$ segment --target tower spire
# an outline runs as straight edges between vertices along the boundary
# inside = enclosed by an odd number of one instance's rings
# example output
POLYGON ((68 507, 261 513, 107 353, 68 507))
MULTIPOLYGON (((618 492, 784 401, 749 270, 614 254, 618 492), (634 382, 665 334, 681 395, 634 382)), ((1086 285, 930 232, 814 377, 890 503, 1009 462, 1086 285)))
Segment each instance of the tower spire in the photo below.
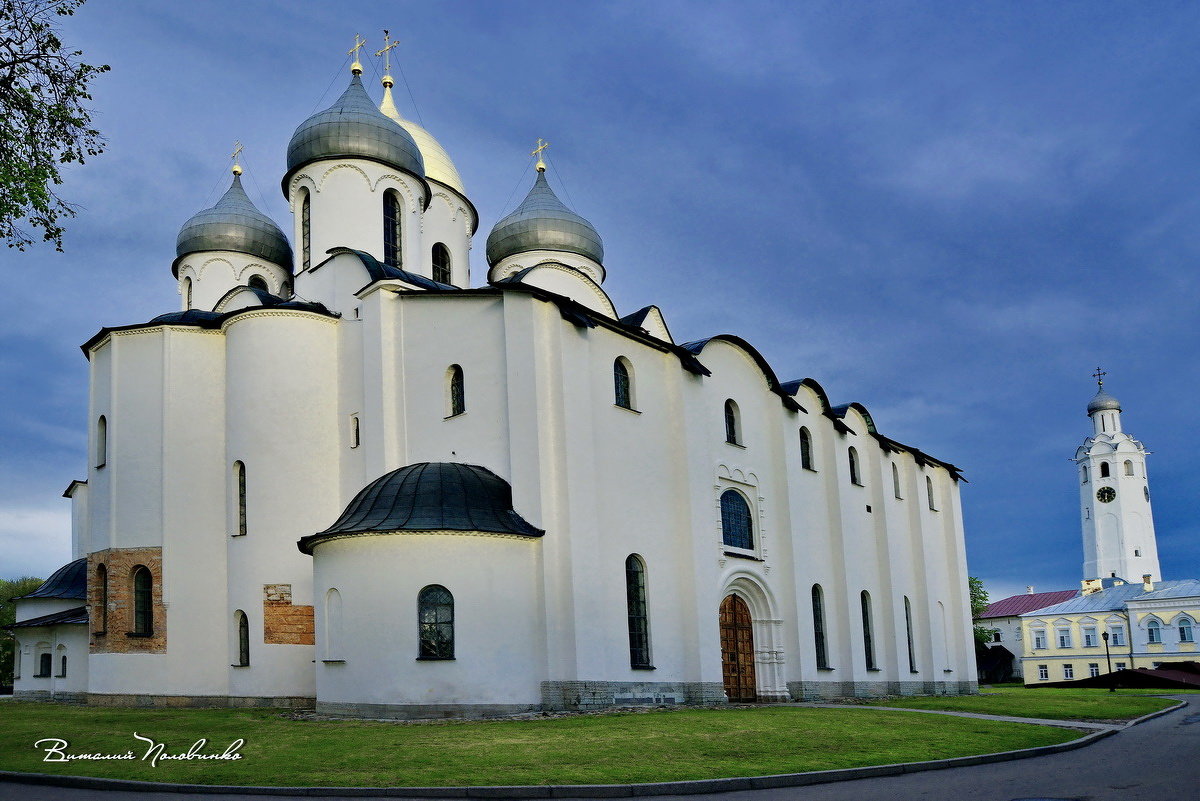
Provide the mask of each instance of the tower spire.
POLYGON ((541 152, 549 147, 549 143, 538 137, 537 142, 537 146, 530 154, 537 157, 536 168, 539 173, 546 172, 546 166, 541 152))
POLYGON ((348 52, 349 55, 353 56, 354 60, 351 65, 351 72, 355 75, 361 75, 363 71, 363 66, 359 60, 358 55, 358 51, 366 44, 366 40, 361 39, 360 35, 355 33, 355 44, 348 52))

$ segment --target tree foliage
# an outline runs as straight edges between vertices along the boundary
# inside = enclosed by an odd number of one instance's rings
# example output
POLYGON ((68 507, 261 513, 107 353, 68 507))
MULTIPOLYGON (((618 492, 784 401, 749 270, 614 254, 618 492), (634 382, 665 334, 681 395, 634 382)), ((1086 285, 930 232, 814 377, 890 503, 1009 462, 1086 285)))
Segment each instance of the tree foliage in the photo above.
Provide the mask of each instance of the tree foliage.
MULTIPOLYGON (((981 579, 976 577, 969 577, 968 581, 972 619, 977 621, 979 617, 989 605, 989 595, 981 579)), ((981 644, 991 641, 996 629, 983 626, 977 623, 974 626, 974 637, 977 643, 981 644)))
MULTIPOLYGON (((15 579, 0 579, 0 627, 15 622, 15 603, 10 599, 30 593, 42 584, 42 579, 29 576, 15 579)), ((14 664, 14 639, 9 631, 0 628, 0 685, 6 686, 13 684, 14 664)))
POLYGON ((37 234, 62 251, 63 221, 76 215, 75 207, 59 196, 54 188, 62 184, 60 165, 81 162, 104 151, 104 139, 91 125, 90 111, 83 104, 91 99, 88 83, 96 75, 110 70, 108 65, 92 66, 78 60, 83 52, 66 50, 55 27, 58 18, 72 15, 86 0, 0 0, 0 234, 9 246, 22 250, 34 243, 37 234))

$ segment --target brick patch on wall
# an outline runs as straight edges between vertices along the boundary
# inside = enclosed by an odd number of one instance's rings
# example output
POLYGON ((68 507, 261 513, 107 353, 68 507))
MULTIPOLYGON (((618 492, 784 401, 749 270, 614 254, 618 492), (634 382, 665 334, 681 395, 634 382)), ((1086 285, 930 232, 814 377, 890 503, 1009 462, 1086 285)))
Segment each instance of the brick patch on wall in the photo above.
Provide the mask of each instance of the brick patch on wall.
POLYGON ((292 605, 292 593, 290 584, 265 584, 263 588, 264 596, 264 644, 295 644, 310 645, 314 644, 314 606, 292 605))
POLYGON ((166 653, 167 647, 166 610, 162 602, 162 564, 161 547, 107 549, 88 554, 87 583, 90 636, 90 653, 166 653), (153 577, 152 594, 152 621, 153 635, 149 637, 128 637, 134 628, 133 589, 133 571, 138 566, 146 566, 153 577), (98 580, 97 568, 103 564, 107 571, 108 597, 107 631, 104 631, 104 618, 101 609, 102 589, 98 580))

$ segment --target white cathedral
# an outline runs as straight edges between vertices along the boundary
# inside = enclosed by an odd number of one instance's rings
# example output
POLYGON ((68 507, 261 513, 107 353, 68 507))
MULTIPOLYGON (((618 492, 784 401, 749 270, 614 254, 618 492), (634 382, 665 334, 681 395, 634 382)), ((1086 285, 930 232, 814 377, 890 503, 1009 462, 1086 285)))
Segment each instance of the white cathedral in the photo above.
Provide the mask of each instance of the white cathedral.
POLYGON ((17 605, 18 697, 129 705, 312 706, 329 714, 374 717, 485 716, 540 709, 589 709, 632 704, 707 704, 899 693, 969 693, 977 690, 957 468, 881 434, 862 404, 832 405, 816 380, 782 382, 753 345, 729 333, 677 344, 657 305, 621 315, 604 290, 608 266, 597 230, 557 199, 540 161, 529 195, 487 235, 487 280, 472 280, 469 256, 479 217, 448 154, 428 132, 397 112, 386 75, 382 105, 370 100, 356 60, 349 86, 333 105, 303 121, 291 138, 281 187, 292 211, 291 238, 250 202, 236 173, 225 196, 182 226, 173 265, 182 308, 142 323, 102 329, 82 347, 91 367, 87 479, 71 482, 73 560, 17 605))

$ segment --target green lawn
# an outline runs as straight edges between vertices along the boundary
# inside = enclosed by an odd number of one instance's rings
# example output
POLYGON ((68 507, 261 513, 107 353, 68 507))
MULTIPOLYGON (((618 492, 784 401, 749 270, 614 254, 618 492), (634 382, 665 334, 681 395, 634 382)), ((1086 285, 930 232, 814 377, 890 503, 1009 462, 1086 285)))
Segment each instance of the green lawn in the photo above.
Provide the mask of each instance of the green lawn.
POLYGON ((1081 736, 1076 730, 899 712, 773 707, 742 710, 683 710, 542 719, 409 725, 362 721, 303 721, 272 710, 155 710, 95 708, 7 702, 0 704, 0 769, 190 783, 337 786, 408 786, 588 783, 629 783, 772 774, 902 762, 985 753, 1064 742, 1081 736), (146 746, 133 738, 133 731, 166 743, 169 752, 184 752, 199 737, 209 738, 208 752, 220 751, 235 738, 244 738, 243 760, 222 762, 160 762, 157 769, 142 761, 46 763, 32 745, 42 737, 69 739, 68 753, 122 753, 132 748, 139 758, 146 746))
POLYGON ((1115 721, 1132 719, 1170 706, 1176 702, 1168 699, 1147 697, 1149 693, 1174 692, 1163 690, 1119 690, 1113 693, 1101 688, 1025 688, 1021 685, 999 685, 991 687, 982 687, 978 696, 916 697, 895 697, 868 701, 868 705, 969 712, 1032 718, 1091 721, 1115 721))

